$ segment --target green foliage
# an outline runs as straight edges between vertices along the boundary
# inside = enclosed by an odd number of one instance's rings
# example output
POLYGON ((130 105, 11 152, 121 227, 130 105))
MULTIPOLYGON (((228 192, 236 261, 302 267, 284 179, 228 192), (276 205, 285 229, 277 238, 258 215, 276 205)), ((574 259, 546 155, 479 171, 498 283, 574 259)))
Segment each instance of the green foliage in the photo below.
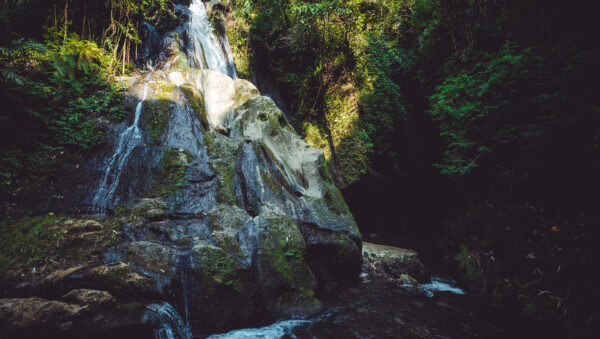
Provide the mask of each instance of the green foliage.
POLYGON ((3 273, 10 269, 14 269, 15 267, 24 268, 38 267, 42 264, 52 261, 60 260, 60 246, 58 241, 61 236, 60 229, 52 227, 65 219, 53 216, 34 218, 17 223, 11 220, 5 220, 0 223, 1 240, 2 251, 0 255, 0 273, 3 273))
POLYGON ((389 159, 395 159, 394 139, 399 137, 399 132, 408 128, 409 119, 407 106, 400 85, 394 79, 403 74, 411 66, 409 56, 401 50, 394 47, 393 39, 383 35, 367 34, 366 39, 368 45, 364 64, 360 64, 365 80, 361 90, 360 107, 363 112, 362 121, 369 140, 373 142, 373 148, 375 155, 380 157, 384 156, 389 159))
MULTIPOLYGON (((535 172, 540 162, 550 164, 554 160, 547 157, 560 141, 581 145, 590 152, 593 147, 595 129, 587 124, 595 124, 598 120, 585 88, 582 93, 566 86, 576 86, 581 88, 582 84, 577 85, 575 79, 585 78, 576 68, 577 59, 570 50, 552 49, 553 53, 561 58, 546 56, 545 51, 528 48, 518 51, 512 44, 508 43, 497 52, 486 56, 470 69, 448 77, 430 98, 431 106, 429 113, 434 120, 438 121, 444 149, 443 161, 436 165, 445 176, 460 177, 469 174, 481 163, 485 167, 480 170, 488 176, 495 176, 500 180, 524 180, 535 172), (501 169, 509 169, 510 173, 504 173, 501 169), (579 129, 576 135, 570 134, 579 129), (566 134, 572 139, 565 139, 566 134)), ((568 157, 567 153, 555 152, 550 157, 568 157)))
POLYGON ((274 78, 296 128, 334 160, 333 168, 341 164, 340 156, 345 157, 336 140, 336 127, 345 122, 331 119, 343 117, 348 105, 338 104, 326 95, 335 91, 340 79, 349 78, 358 92, 359 119, 353 128, 367 147, 370 166, 383 175, 405 176, 409 173, 435 173, 427 169, 435 166, 444 177, 456 179, 463 184, 503 195, 528 194, 546 183, 558 180, 571 167, 595 168, 599 141, 597 106, 590 91, 593 86, 592 74, 598 69, 598 53, 584 50, 586 33, 558 20, 562 13, 570 18, 577 10, 569 9, 555 1, 502 2, 455 0, 304 1, 300 0, 278 1, 247 0, 233 2, 233 17, 248 26, 248 41, 240 34, 237 39, 252 63, 250 68, 274 78), (533 18, 530 14, 543 7, 548 9, 533 18), (557 167, 552 157, 563 159, 557 167), (578 151, 568 151, 566 145, 578 151))
POLYGON ((53 38, 57 33, 50 28, 45 45, 29 41, 17 40, 0 50, 0 67, 2 71, 0 82, 0 97, 4 106, 0 127, 2 135, 2 147, 0 151, 3 165, 0 174, 3 179, 1 183, 1 195, 15 196, 17 192, 31 190, 40 184, 32 184, 30 179, 36 178, 43 182, 49 180, 62 160, 78 161, 88 152, 105 143, 103 132, 98 126, 97 120, 105 118, 119 122, 125 118, 123 98, 116 87, 101 76, 108 75, 108 58, 93 42, 80 40, 77 36, 71 35, 64 41, 53 38))

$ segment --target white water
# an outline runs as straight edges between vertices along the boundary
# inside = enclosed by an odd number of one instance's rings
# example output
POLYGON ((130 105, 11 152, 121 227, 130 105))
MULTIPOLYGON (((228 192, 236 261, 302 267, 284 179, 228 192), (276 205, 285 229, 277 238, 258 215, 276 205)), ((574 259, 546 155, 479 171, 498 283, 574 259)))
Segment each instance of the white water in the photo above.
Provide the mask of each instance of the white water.
POLYGON ((136 147, 142 142, 142 133, 139 127, 139 122, 143 105, 148 95, 149 88, 147 83, 144 84, 142 97, 136 107, 135 116, 133 124, 129 127, 120 135, 118 144, 116 150, 111 158, 92 202, 93 210, 98 213, 105 213, 110 202, 114 195, 119 183, 123 168, 127 162, 129 156, 135 147, 136 147))
POLYGON ((270 339, 281 338, 285 336, 290 336, 295 337, 291 332, 295 327, 310 322, 306 320, 288 320, 284 321, 281 321, 265 327, 235 330, 222 334, 218 334, 210 336, 206 339, 270 339))
POLYGON ((165 302, 161 304, 153 304, 148 306, 148 310, 144 316, 144 321, 147 321, 160 323, 160 326, 154 330, 155 339, 192 339, 193 337, 190 328, 185 324, 181 317, 177 312, 170 304, 165 302))
POLYGON ((233 58, 229 50, 228 42, 226 36, 224 38, 224 48, 214 33, 213 27, 209 20, 205 5, 201 0, 194 0, 190 6, 190 33, 194 38, 195 46, 194 51, 197 62, 204 63, 205 68, 216 70, 229 76, 234 79, 237 77, 233 63, 233 58))
POLYGON ((426 295, 433 298, 435 292, 447 292, 464 295, 465 291, 453 285, 455 282, 448 278, 444 278, 436 276, 432 276, 431 283, 419 285, 418 289, 426 295))

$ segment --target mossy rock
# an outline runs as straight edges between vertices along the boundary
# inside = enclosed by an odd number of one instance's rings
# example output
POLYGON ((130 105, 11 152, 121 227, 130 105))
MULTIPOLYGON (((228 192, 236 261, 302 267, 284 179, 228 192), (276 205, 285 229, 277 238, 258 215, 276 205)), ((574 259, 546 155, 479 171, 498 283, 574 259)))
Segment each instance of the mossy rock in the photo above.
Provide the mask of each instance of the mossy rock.
POLYGON ((233 229, 227 228, 221 230, 213 231, 210 237, 215 243, 218 247, 222 249, 229 254, 234 255, 243 260, 247 259, 240 246, 238 242, 238 231, 233 229))
MULTIPOLYGON (((250 25, 245 18, 239 17, 235 17, 235 20, 226 20, 227 28, 227 35, 230 45, 237 71, 239 77, 243 79, 252 79, 252 75, 255 73, 250 57, 252 50, 249 43, 250 29, 250 25)), ((231 16, 232 12, 229 13, 231 16)))
POLYGON ((171 70, 176 70, 186 72, 194 70, 189 65, 187 57, 187 56, 184 52, 180 51, 179 51, 169 59, 170 67, 171 70))
POLYGON ((143 269, 143 271, 160 274, 172 274, 176 270, 177 252, 172 248, 158 243, 147 241, 138 241, 125 244, 123 249, 123 253, 127 261, 133 264, 137 267, 143 269))
POLYGON ((296 223, 291 217, 270 208, 263 208, 260 215, 254 219, 258 236, 258 251, 256 260, 257 276, 259 287, 267 308, 272 312, 279 315, 310 314, 320 310, 321 306, 320 302, 315 298, 316 280, 311 271, 305 263, 306 251, 306 245, 296 223))
POLYGON ((38 217, 26 218, 18 220, 6 219, 0 223, 0 246, 2 250, 0 254, 0 277, 9 271, 15 272, 20 271, 28 275, 42 267, 46 267, 48 271, 62 269, 66 266, 73 266, 77 264, 93 262, 99 260, 99 256, 106 247, 113 245, 119 241, 121 225, 116 219, 108 219, 102 222, 94 220, 69 218, 52 215, 38 217))
POLYGON ((333 172, 336 186, 342 189, 359 180, 361 175, 365 174, 369 164, 370 141, 367 134, 361 126, 358 113, 358 93, 352 84, 340 82, 329 87, 325 94, 324 116, 318 121, 304 121, 302 127, 305 141, 310 145, 322 151, 333 172))
POLYGON ((207 289, 207 293, 219 286, 228 286, 234 289, 238 292, 244 291, 245 283, 246 268, 235 259, 228 255, 223 249, 216 247, 204 242, 195 245, 192 251, 193 259, 198 268, 197 271, 202 278, 203 286, 207 289))
POLYGON ((249 268, 243 265, 220 248, 213 246, 207 242, 201 240, 192 248, 192 258, 194 265, 194 270, 188 275, 190 290, 189 297, 190 312, 195 316, 190 320, 193 331, 201 333, 222 332, 232 326, 247 327, 263 319, 265 314, 259 310, 254 293, 255 289, 249 268))
POLYGON ((209 163, 216 176, 218 182, 217 195, 217 202, 232 205, 237 205, 237 200, 234 187, 235 185, 234 181, 236 176, 235 169, 235 165, 237 158, 241 153, 242 149, 242 141, 229 138, 215 131, 204 132, 204 140, 207 147, 210 158, 209 163))
POLYGON ((259 90, 250 82, 246 80, 242 79, 236 79, 233 83, 235 94, 235 106, 236 108, 242 105, 249 99, 253 97, 260 96, 259 90))
POLYGON ((154 142, 158 142, 159 139, 165 131, 169 117, 174 107, 174 104, 172 100, 160 99, 147 99, 143 104, 142 125, 154 142))
POLYGON ((133 209, 129 211, 121 209, 120 212, 125 213, 125 215, 131 215, 140 216, 147 219, 152 220, 158 220, 163 219, 166 215, 169 209, 169 207, 167 203, 161 199, 143 198, 135 205, 133 209))
POLYGON ((122 262, 104 265, 93 268, 87 274, 87 280, 89 285, 95 288, 105 290, 119 297, 127 297, 149 295, 156 294, 156 286, 152 279, 141 275, 134 271, 130 265, 122 262))
POLYGON ((214 209, 209 212, 209 226, 213 231, 217 230, 232 229, 237 231, 242 228, 251 218, 247 212, 240 208, 236 206, 226 205, 222 204, 218 204, 214 209))
POLYGON ((187 102, 191 109, 193 109, 200 121, 205 131, 209 131, 209 124, 206 110, 202 93, 192 86, 185 84, 179 87, 183 94, 187 102))
POLYGON ((177 193, 186 183, 185 174, 186 170, 193 158, 187 150, 171 148, 164 155, 161 162, 161 168, 155 176, 155 185, 152 192, 167 198, 174 197, 177 193))

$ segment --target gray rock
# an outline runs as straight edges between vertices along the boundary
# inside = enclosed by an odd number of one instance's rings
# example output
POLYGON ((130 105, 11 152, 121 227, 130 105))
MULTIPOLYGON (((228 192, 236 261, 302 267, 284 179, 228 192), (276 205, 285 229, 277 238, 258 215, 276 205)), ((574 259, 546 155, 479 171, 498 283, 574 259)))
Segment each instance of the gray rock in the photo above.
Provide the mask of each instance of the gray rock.
POLYGON ((261 295, 267 309, 279 316, 304 316, 318 312, 322 309, 321 304, 315 296, 317 285, 316 279, 306 262, 306 244, 302 235, 299 231, 297 223, 290 217, 274 208, 265 207, 261 210, 261 214, 254 219, 257 247, 254 264, 257 275, 257 281, 261 295))
POLYGON ((75 289, 70 292, 62 297, 61 299, 65 301, 77 304, 86 306, 89 308, 100 306, 102 305, 113 304, 116 300, 109 292, 96 290, 84 289, 75 289))
POLYGON ((166 215, 168 211, 168 204, 162 200, 158 199, 142 198, 138 203, 133 209, 134 213, 138 214, 141 216, 150 220, 158 220, 163 219, 166 215))
POLYGON ((146 272, 162 274, 173 274, 177 268, 177 252, 172 248, 158 243, 147 241, 139 241, 125 244, 123 250, 124 257, 131 263, 146 272))
POLYGON ((422 282, 429 280, 428 273, 424 265, 420 261, 417 256, 417 252, 412 250, 363 242, 362 254, 363 260, 363 272, 373 277, 393 279, 414 284, 410 277, 422 282))

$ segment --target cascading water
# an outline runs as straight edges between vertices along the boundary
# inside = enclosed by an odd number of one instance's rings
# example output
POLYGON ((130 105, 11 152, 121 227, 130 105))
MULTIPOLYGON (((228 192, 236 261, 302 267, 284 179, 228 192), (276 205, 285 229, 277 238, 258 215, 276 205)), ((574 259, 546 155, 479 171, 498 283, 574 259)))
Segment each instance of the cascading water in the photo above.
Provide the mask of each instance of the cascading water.
POLYGON ((148 309, 144 317, 144 321, 146 322, 158 324, 158 328, 154 330, 155 339, 189 339, 193 338, 191 331, 177 312, 169 303, 163 303, 161 304, 153 304, 147 307, 148 309))
POLYGON ((194 0, 190 6, 190 18, 189 29, 191 34, 194 38, 194 48, 195 60, 200 63, 199 67, 216 70, 229 76, 234 79, 237 77, 235 67, 226 36, 222 37, 223 41, 223 47, 215 34, 211 23, 209 20, 206 8, 202 0, 194 0))
POLYGON ((139 127, 139 123, 143 104, 148 95, 149 87, 147 83, 143 86, 142 97, 136 107, 135 116, 133 124, 129 127, 120 135, 117 147, 107 166, 102 179, 92 202, 93 211, 99 213, 105 213, 112 198, 119 184, 123 169, 133 149, 141 143, 142 139, 142 133, 139 127))

